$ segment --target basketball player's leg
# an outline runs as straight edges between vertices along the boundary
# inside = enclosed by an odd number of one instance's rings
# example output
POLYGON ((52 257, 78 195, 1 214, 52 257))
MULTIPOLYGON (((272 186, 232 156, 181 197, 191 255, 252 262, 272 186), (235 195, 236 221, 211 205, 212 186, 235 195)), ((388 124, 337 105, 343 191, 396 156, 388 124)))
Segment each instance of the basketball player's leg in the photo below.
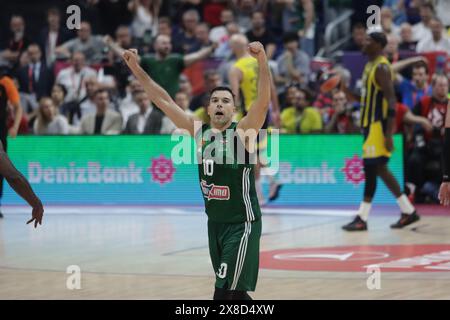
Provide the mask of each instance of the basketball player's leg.
POLYGON ((246 292, 255 290, 259 266, 259 241, 261 233, 261 220, 254 222, 248 222, 240 224, 225 224, 220 237, 221 244, 221 253, 219 261, 217 264, 219 267, 216 273, 216 280, 214 298, 216 300, 247 300, 251 298, 246 292))
POLYGON ((360 205, 359 209, 356 216, 353 221, 348 224, 344 225, 342 228, 347 231, 363 231, 367 230, 367 222, 369 214, 371 209, 373 197, 375 196, 377 184, 377 165, 376 160, 372 159, 368 160, 364 160, 364 170, 365 176, 364 193, 363 200, 360 205))
POLYGON ((401 211, 401 215, 399 220, 395 223, 390 226, 396 229, 404 227, 420 220, 420 216, 418 215, 416 210, 410 201, 406 194, 401 191, 401 188, 397 180, 390 170, 388 169, 387 164, 378 166, 377 172, 380 177, 394 196, 401 211))

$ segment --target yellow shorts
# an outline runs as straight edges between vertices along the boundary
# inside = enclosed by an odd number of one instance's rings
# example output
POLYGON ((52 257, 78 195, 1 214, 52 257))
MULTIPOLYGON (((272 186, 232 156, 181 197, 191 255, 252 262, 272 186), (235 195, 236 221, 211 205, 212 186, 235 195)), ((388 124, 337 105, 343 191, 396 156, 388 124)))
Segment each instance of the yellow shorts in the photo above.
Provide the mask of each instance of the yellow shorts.
POLYGON ((391 152, 388 151, 385 146, 385 137, 381 121, 378 121, 371 124, 366 130, 368 130, 368 134, 366 136, 365 141, 363 145, 363 159, 389 158, 391 157, 391 152))

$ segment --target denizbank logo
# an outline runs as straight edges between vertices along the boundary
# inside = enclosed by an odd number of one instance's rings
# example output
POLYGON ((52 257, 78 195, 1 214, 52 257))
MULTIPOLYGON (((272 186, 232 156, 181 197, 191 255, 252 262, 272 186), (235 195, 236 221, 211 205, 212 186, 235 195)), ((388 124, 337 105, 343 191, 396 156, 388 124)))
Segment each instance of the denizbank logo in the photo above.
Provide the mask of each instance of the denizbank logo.
POLYGON ((60 184, 140 184, 145 183, 142 174, 143 168, 136 167, 134 162, 130 161, 126 167, 114 167, 102 166, 100 162, 94 162, 88 162, 86 166, 77 165, 77 162, 70 162, 67 166, 61 167, 51 167, 45 166, 39 162, 28 162, 28 178, 31 183, 60 184))

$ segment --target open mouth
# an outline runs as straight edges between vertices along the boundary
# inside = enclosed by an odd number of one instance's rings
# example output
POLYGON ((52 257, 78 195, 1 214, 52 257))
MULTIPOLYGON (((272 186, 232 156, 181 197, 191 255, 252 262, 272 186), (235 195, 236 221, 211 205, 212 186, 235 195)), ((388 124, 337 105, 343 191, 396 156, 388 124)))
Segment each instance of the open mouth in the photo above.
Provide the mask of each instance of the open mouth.
POLYGON ((218 111, 214 114, 217 116, 223 116, 224 115, 223 112, 219 111, 218 111))

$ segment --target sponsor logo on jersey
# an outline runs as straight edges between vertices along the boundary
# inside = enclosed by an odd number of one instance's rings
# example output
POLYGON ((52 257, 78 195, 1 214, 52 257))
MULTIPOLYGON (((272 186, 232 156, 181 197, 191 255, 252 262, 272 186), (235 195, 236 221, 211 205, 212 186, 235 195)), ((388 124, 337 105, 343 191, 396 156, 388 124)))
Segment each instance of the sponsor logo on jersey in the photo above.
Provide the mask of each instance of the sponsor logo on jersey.
POLYGON ((215 199, 216 200, 229 200, 230 196, 230 191, 228 186, 222 186, 211 184, 208 185, 205 180, 201 180, 201 187, 204 197, 209 200, 215 199))

